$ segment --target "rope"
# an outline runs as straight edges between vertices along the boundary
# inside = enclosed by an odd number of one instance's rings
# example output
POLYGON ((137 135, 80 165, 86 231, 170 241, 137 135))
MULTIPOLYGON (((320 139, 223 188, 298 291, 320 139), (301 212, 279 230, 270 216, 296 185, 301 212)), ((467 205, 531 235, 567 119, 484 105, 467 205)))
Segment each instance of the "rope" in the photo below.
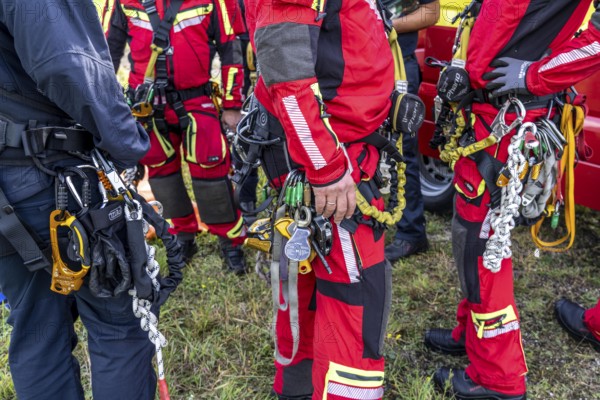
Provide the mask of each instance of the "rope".
POLYGON ((527 161, 521 150, 525 133, 529 130, 535 134, 537 129, 534 123, 529 122, 521 125, 517 133, 511 138, 511 142, 508 147, 508 159, 506 165, 507 170, 510 175, 508 184, 502 188, 502 198, 500 207, 494 210, 490 210, 490 225, 494 232, 487 242, 485 251, 483 255, 483 264, 485 268, 495 273, 500 270, 502 260, 512 256, 511 245, 511 232, 515 225, 515 219, 518 218, 521 202, 521 198, 520 194, 523 188, 523 184, 519 178, 527 163, 527 161))
MULTIPOLYGON (((140 319, 140 326, 142 330, 148 332, 148 338, 155 348, 159 385, 160 400, 168 400, 170 399, 166 382, 162 352, 162 348, 167 346, 167 341, 165 337, 158 329, 158 318, 151 310, 153 303, 152 301, 138 298, 135 286, 129 292, 132 297, 132 306, 133 312, 136 318, 140 319)), ((160 265, 155 258, 156 254, 156 248, 144 241, 145 250, 147 255, 145 270, 151 281, 155 293, 160 293, 161 286, 158 279, 160 271, 160 265)), ((132 200, 135 205, 139 207, 139 212, 133 213, 126 208, 125 215, 128 221, 142 219, 142 208, 140 203, 136 200, 132 200)))

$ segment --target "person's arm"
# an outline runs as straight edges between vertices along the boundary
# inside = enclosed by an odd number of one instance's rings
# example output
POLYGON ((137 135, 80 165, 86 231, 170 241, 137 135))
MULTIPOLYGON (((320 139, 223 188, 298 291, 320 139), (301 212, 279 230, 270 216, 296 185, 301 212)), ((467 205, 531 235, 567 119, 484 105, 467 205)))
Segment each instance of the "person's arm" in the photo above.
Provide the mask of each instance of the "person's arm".
POLYGON ((303 0, 295 3, 279 0, 273 0, 267 5, 257 1, 256 30, 254 37, 260 70, 276 115, 284 128, 287 139, 287 147, 293 159, 304 167, 306 175, 314 190, 317 211, 327 217, 336 212, 336 223, 354 212, 354 183, 348 172, 348 161, 335 133, 330 126, 324 106, 315 72, 317 45, 322 18, 316 18, 322 10, 314 10, 312 0, 303 0), (267 7, 270 12, 260 12, 267 7))
POLYGON ((244 76, 241 44, 237 35, 245 32, 241 12, 236 0, 215 0, 215 12, 213 13, 211 27, 209 28, 211 36, 214 38, 221 63, 223 93, 222 104, 224 110, 232 109, 239 110, 242 104, 242 93, 244 76))
POLYGON ((544 95, 559 92, 587 78, 600 69, 600 9, 596 9, 590 20, 588 29, 579 36, 561 47, 551 55, 531 65, 527 71, 526 85, 528 90, 535 95, 544 95))
POLYGON ((434 1, 420 5, 414 12, 394 19, 392 21, 394 29, 399 33, 415 32, 433 25, 438 22, 440 15, 440 7, 439 0, 434 0, 434 1))
POLYGON ((105 33, 115 73, 118 71, 121 60, 123 56, 127 41, 128 33, 128 23, 121 4, 120 0, 115 0, 113 8, 110 14, 110 21, 106 24, 107 28, 105 33))
POLYGON ((120 167, 133 167, 149 148, 149 139, 147 134, 134 120, 122 94, 122 88, 117 82, 106 41, 92 2, 85 1, 77 2, 66 0, 15 0, 0 3, 7 20, 7 28, 14 39, 14 45, 24 69, 37 85, 38 89, 61 109, 93 135, 96 147, 106 151, 120 167), (49 19, 43 12, 36 13, 31 10, 60 9, 56 18, 49 19))

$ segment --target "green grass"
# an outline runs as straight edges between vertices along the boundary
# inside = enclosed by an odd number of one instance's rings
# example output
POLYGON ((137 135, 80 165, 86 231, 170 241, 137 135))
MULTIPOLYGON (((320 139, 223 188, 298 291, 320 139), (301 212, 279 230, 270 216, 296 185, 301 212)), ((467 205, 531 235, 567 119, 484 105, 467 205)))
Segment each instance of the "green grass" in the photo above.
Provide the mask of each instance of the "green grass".
MULTIPOLYGON (((272 362, 273 350, 269 333, 271 317, 270 290, 254 273, 240 279, 224 272, 218 253, 218 242, 207 234, 199 237, 201 252, 186 270, 184 282, 162 310, 160 328, 170 342, 165 352, 167 378, 173 399, 267 399, 274 370, 272 362)), ((597 260, 600 255, 600 213, 581 208, 578 212, 578 229, 575 248, 564 254, 544 253, 537 259, 527 228, 516 228, 514 238, 515 266, 515 292, 521 315, 524 347, 530 371, 528 375, 528 399, 600 399, 600 356, 588 346, 577 344, 560 329, 553 316, 553 302, 564 295, 592 307, 600 294, 600 277, 597 260)), ((457 276, 451 255, 450 232, 450 216, 428 215, 428 232, 431 244, 431 251, 394 264, 394 299, 385 345, 387 390, 386 399, 428 400, 445 398, 434 390, 431 377, 436 368, 443 365, 462 367, 467 365, 467 357, 453 358, 428 351, 422 344, 422 332, 429 327, 440 326, 453 327, 456 305, 460 298, 457 276)), ((14 395, 7 366, 8 326, 4 323, 0 328, 0 399, 13 399, 14 395)), ((79 323, 78 331, 82 340, 76 352, 81 362, 86 390, 89 394, 89 362, 85 354, 85 333, 79 323)), ((255 256, 248 252, 248 262, 255 256)))

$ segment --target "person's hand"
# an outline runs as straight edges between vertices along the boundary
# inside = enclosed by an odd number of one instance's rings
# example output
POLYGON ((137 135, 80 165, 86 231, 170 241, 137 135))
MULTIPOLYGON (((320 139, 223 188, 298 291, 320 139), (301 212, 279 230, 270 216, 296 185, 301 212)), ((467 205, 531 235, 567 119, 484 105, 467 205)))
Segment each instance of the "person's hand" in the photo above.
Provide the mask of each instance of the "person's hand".
POLYGON ((241 119, 241 110, 228 109, 230 110, 223 110, 221 120, 225 128, 235 132, 238 124, 241 119))
POLYGON ((496 69, 485 74, 481 77, 485 80, 491 81, 486 84, 486 89, 490 90, 496 96, 500 96, 510 94, 530 94, 527 88, 526 82, 527 70, 533 62, 520 60, 508 57, 502 57, 491 62, 490 66, 496 69))
POLYGON ((333 215, 335 223, 339 223, 345 218, 350 218, 353 214, 356 206, 355 191, 356 189, 354 181, 350 173, 347 171, 343 178, 331 185, 318 187, 313 187, 313 191, 315 196, 315 207, 317 214, 322 214, 326 219, 333 215))

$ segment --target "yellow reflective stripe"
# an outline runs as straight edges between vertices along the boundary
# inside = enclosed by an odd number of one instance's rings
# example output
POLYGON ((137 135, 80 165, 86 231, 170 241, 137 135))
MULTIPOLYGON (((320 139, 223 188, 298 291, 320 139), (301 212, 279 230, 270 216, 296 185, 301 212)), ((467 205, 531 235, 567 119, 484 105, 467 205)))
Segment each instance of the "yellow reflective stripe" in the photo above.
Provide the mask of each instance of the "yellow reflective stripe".
POLYGON ((474 199, 477 198, 483 194, 485 190, 485 182, 486 181, 482 180, 479 185, 479 186, 477 190, 477 194, 475 196, 471 196, 467 194, 462 190, 458 184, 453 185, 457 191, 466 197, 470 199, 474 199))
POLYGON ((242 232, 243 223, 243 219, 241 216, 238 221, 234 227, 230 230, 226 234, 229 239, 233 239, 238 237, 240 236, 242 232))
POLYGON ((327 388, 330 381, 332 381, 350 386, 362 388, 378 388, 384 385, 384 371, 371 371, 358 369, 345 366, 332 362, 330 362, 328 371, 326 375, 325 388, 323 395, 323 400, 327 400, 327 388), (352 376, 354 376, 359 379, 352 379, 352 376), (340 373, 346 375, 341 377, 340 373), (366 378, 364 380, 360 378, 366 378))
POLYGON ((477 337, 481 339, 485 330, 493 330, 505 325, 510 322, 517 320, 516 314, 511 304, 504 309, 499 311, 488 313, 483 313, 481 314, 471 311, 472 320, 478 327, 477 337), (489 325, 486 325, 486 322, 494 320, 498 320, 498 321, 489 325))
POLYGON ((190 112, 186 115, 188 115, 190 122, 187 129, 186 136, 186 161, 197 164, 196 150, 197 129, 197 125, 196 121, 194 117, 190 112))
POLYGON ((239 71, 240 70, 236 67, 232 67, 229 69, 227 81, 227 86, 225 90, 225 100, 233 100, 234 98, 232 92, 233 86, 235 82, 234 81, 235 76, 239 71))
POLYGON ((122 7, 124 14, 128 17, 132 18, 136 18, 146 22, 150 22, 148 15, 144 11, 130 8, 126 7, 122 5, 121 7, 122 7))
POLYGON ((323 12, 324 10, 325 0, 313 0, 313 2, 311 6, 312 9, 319 12, 323 12))
POLYGON ((213 11, 213 4, 203 5, 196 8, 189 9, 179 12, 176 17, 173 23, 174 26, 187 19, 193 18, 198 16, 207 15, 213 11))
POLYGON ((231 24, 227 8, 225 2, 225 0, 219 0, 219 4, 221 9, 222 18, 224 26, 224 30, 226 35, 230 35, 234 34, 233 28, 231 24))
POLYGON ((165 138, 163 136, 157 129, 156 127, 156 123, 154 123, 154 118, 153 120, 153 131, 155 134, 161 146, 167 157, 168 158, 170 158, 174 153, 175 155, 175 151, 170 142, 165 138))
POLYGON ((115 0, 108 0, 108 1, 103 11, 103 15, 101 17, 102 22, 103 26, 103 32, 107 32, 109 28, 111 18, 112 14, 112 10, 114 9, 115 4, 115 0))

